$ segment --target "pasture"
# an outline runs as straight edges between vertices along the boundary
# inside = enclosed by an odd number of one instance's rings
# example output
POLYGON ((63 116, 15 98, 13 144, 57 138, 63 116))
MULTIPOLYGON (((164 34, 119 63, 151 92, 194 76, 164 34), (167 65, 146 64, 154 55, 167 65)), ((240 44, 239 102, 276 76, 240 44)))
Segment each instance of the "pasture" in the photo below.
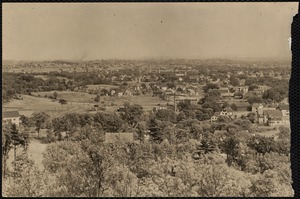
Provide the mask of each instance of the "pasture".
POLYGON ((158 97, 154 97, 150 94, 137 96, 123 96, 119 97, 101 96, 100 98, 100 102, 94 102, 95 95, 82 92, 61 91, 57 91, 58 96, 57 99, 65 99, 67 102, 67 104, 61 105, 57 100, 46 98, 45 95, 49 96, 53 96, 53 92, 36 92, 32 93, 32 96, 26 95, 22 95, 23 100, 12 99, 11 101, 3 105, 3 110, 6 111, 16 110, 20 112, 20 114, 29 117, 32 113, 37 112, 44 112, 48 114, 53 117, 57 117, 62 115, 66 113, 87 113, 91 111, 92 107, 97 104, 101 107, 105 107, 106 112, 113 112, 115 111, 126 102, 133 104, 139 104, 143 107, 145 111, 149 111, 159 104, 161 105, 165 105, 168 103, 173 103, 170 101, 163 101, 158 97))
POLYGON ((20 112, 21 115, 30 116, 32 113, 37 112, 44 112, 50 115, 51 116, 56 117, 66 113, 75 112, 82 113, 87 111, 91 105, 92 104, 86 103, 81 103, 71 102, 67 104, 63 105, 62 105, 56 100, 49 99, 47 98, 37 97, 26 95, 22 95, 23 100, 18 100, 14 99, 7 103, 3 105, 3 110, 6 111, 16 110, 20 112))

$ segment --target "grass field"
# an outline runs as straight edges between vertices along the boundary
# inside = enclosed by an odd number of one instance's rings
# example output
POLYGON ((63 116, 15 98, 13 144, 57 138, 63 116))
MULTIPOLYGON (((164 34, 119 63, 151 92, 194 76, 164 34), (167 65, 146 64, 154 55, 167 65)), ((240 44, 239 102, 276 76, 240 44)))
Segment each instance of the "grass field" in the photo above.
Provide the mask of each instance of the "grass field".
POLYGON ((76 102, 89 103, 93 103, 94 99, 97 96, 93 94, 90 94, 82 92, 63 91, 52 91, 50 92, 32 92, 32 95, 35 96, 45 97, 46 94, 49 98, 49 96, 53 96, 54 92, 55 92, 58 94, 57 99, 64 99, 68 101, 66 102, 76 102))
POLYGON ((102 101, 104 101, 104 104, 107 105, 106 108, 108 110, 112 110, 116 109, 120 106, 122 106, 125 102, 129 102, 131 104, 137 104, 142 105, 145 111, 149 111, 153 109, 153 107, 158 105, 158 104, 162 105, 166 105, 168 102, 169 101, 164 101, 157 97, 152 97, 152 95, 148 94, 149 95, 132 96, 128 96, 114 97, 104 96, 99 99, 102 101), (111 106, 112 103, 115 106, 111 106))
POLYGON ((54 101, 50 99, 25 95, 22 96, 23 100, 12 100, 9 102, 3 105, 3 109, 4 111, 17 110, 22 114, 26 116, 30 116, 33 112, 44 112, 52 116, 57 116, 61 115, 65 113, 74 112, 82 113, 87 111, 92 105, 89 103, 80 103, 72 102, 65 105, 62 105, 57 102, 59 101, 54 101))
POLYGON ((164 101, 157 97, 152 97, 152 95, 128 96, 115 97, 105 96, 101 96, 100 102, 96 103, 93 101, 95 96, 87 93, 79 92, 63 91, 65 92, 58 92, 58 99, 62 98, 63 99, 67 100, 67 104, 62 105, 56 100, 49 99, 44 97, 46 95, 53 95, 54 92, 37 92, 33 93, 33 96, 26 95, 22 95, 23 100, 18 100, 14 99, 7 103, 3 105, 3 111, 18 110, 20 114, 29 117, 32 113, 37 112, 44 112, 48 114, 53 117, 57 117, 62 115, 66 113, 85 113, 90 112, 90 109, 96 104, 105 107, 107 112, 113 112, 115 111, 126 102, 134 103, 142 105, 145 111, 152 110, 154 106, 157 106, 158 104, 165 105, 169 102, 168 101, 164 101), (37 97, 39 95, 42 97, 37 97))
POLYGON ((112 89, 120 87, 116 85, 102 84, 98 84, 96 85, 87 85, 87 88, 90 89, 104 89, 102 88, 108 89, 112 89))

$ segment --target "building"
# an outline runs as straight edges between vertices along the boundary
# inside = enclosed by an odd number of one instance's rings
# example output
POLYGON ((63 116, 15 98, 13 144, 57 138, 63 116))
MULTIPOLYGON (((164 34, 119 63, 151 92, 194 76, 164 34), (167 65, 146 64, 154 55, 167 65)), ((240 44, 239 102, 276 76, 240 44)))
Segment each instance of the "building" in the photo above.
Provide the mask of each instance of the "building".
POLYGON ((282 115, 283 126, 284 125, 288 125, 289 127, 290 123, 290 118, 289 105, 287 104, 281 104, 283 105, 279 105, 277 108, 281 111, 282 115))
POLYGON ((225 109, 220 112, 215 112, 215 113, 211 118, 211 122, 214 122, 218 120, 219 116, 225 116, 229 118, 233 118, 233 112, 229 110, 225 109))
POLYGON ((247 102, 239 102, 235 103, 235 104, 237 108, 237 111, 241 112, 244 111, 242 112, 247 111, 250 109, 251 105, 247 102))
POLYGON ((264 124, 267 124, 269 126, 278 126, 283 125, 283 116, 281 111, 279 110, 264 110, 263 113, 264 120, 264 124))
POLYGON ((200 99, 196 97, 182 96, 177 96, 175 100, 176 100, 177 104, 178 103, 181 101, 189 100, 191 104, 197 104, 199 100, 200 99))
POLYGON ((239 80, 240 87, 241 86, 245 86, 245 84, 246 80, 244 79, 243 79, 239 80))
POLYGON ((263 107, 263 105, 262 104, 254 103, 252 106, 252 113, 260 114, 259 113, 259 109, 260 111, 263 107))
POLYGON ((248 92, 248 88, 250 87, 247 86, 236 86, 238 87, 234 87, 235 92, 239 92, 243 93, 243 94, 248 92))
POLYGON ((211 118, 211 122, 213 122, 217 121, 218 118, 220 114, 220 112, 215 112, 213 116, 211 118))
POLYGON ((157 90, 153 91, 153 97, 160 97, 164 92, 161 90, 157 90))
POLYGON ((18 111, 6 111, 2 113, 2 119, 4 123, 6 123, 10 122, 17 125, 18 127, 20 123, 20 115, 18 111))
POLYGON ((218 89, 218 91, 221 95, 222 97, 222 94, 226 94, 230 93, 229 88, 227 87, 222 87, 218 89))

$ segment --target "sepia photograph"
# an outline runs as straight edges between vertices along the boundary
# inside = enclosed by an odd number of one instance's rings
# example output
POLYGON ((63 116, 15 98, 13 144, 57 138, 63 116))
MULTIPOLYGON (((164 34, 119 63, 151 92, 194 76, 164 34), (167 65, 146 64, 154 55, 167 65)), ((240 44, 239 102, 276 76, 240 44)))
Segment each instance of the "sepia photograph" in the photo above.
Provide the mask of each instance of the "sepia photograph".
POLYGON ((2 196, 9 197, 293 197, 291 161, 291 130, 289 96, 289 86, 292 64, 292 38, 291 31, 293 18, 298 12, 298 2, 238 2, 154 3, 2 3, 2 196))

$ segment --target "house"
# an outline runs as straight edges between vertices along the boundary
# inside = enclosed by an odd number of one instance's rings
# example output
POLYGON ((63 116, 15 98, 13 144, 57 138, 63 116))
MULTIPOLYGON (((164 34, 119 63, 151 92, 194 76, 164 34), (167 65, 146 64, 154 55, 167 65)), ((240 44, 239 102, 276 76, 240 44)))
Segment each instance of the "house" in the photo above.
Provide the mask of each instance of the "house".
POLYGON ((215 112, 215 113, 211 118, 211 122, 213 122, 217 121, 219 116, 225 116, 231 118, 233 117, 233 112, 230 110, 224 109, 220 112, 215 112))
POLYGON ((213 116, 211 118, 211 122, 213 122, 217 121, 218 118, 220 114, 220 112, 215 112, 213 116))
POLYGON ((133 133, 125 133, 121 132, 123 133, 105 133, 105 139, 104 143, 114 143, 119 141, 124 142, 132 142, 134 141, 133 137, 133 133))
POLYGON ((287 97, 283 99, 280 103, 281 104, 285 104, 285 105, 289 104, 289 101, 287 97))
POLYGON ((133 96, 134 91, 133 90, 129 88, 129 89, 126 90, 123 94, 123 95, 128 96, 133 96))
POLYGON ((262 89, 256 88, 258 89, 253 89, 253 91, 251 91, 251 95, 252 94, 259 96, 263 94, 264 90, 262 89))
POLYGON ((238 86, 234 87, 235 92, 247 93, 248 92, 248 88, 250 87, 247 86, 238 86))
POLYGON ((157 90, 153 91, 153 97, 160 97, 164 92, 161 90, 157 90))
POLYGON ((176 101, 177 102, 188 100, 192 103, 190 104, 197 104, 199 99, 200 98, 195 97, 181 96, 177 96, 176 101))
POLYGON ((189 89, 191 88, 187 89, 188 94, 191 95, 196 95, 197 94, 195 90, 193 89, 189 89))
POLYGON ((20 115, 18 111, 6 111, 2 113, 2 121, 5 123, 11 122, 12 124, 16 124, 18 127, 20 123, 20 115))
POLYGON ((169 88, 167 86, 163 86, 160 88, 164 91, 165 91, 169 88))
POLYGON ((112 96, 117 92, 115 90, 111 90, 110 93, 111 97, 112 96))
POLYGON ((279 110, 264 110, 263 113, 264 119, 264 123, 270 126, 276 126, 283 125, 283 121, 282 112, 279 110))
POLYGON ((279 105, 277 108, 282 112, 282 116, 283 124, 286 125, 290 125, 290 118, 289 105, 287 104, 281 104, 283 105, 279 105))
POLYGON ((222 97, 222 94, 226 94, 230 93, 229 88, 227 87, 222 87, 218 89, 218 91, 221 95, 222 97))
POLYGON ((239 80, 240 87, 241 86, 245 86, 245 84, 246 80, 244 79, 243 79, 239 80))
POLYGON ((271 88, 271 87, 264 85, 260 85, 256 86, 259 88, 256 88, 262 92, 262 93, 271 88))
POLYGON ((248 111, 251 106, 248 102, 237 102, 239 103, 235 103, 237 108, 237 111, 248 111))
POLYGON ((259 109, 260 111, 263 107, 263 105, 258 103, 254 103, 252 106, 252 108, 251 112, 254 113, 259 114, 259 109))
POLYGON ((230 110, 225 108, 226 109, 223 109, 220 113, 220 115, 225 116, 232 116, 233 114, 234 113, 230 110))
POLYGON ((154 106, 153 109, 154 112, 158 110, 162 110, 162 109, 166 110, 167 108, 167 106, 161 105, 157 105, 159 106, 154 106))

